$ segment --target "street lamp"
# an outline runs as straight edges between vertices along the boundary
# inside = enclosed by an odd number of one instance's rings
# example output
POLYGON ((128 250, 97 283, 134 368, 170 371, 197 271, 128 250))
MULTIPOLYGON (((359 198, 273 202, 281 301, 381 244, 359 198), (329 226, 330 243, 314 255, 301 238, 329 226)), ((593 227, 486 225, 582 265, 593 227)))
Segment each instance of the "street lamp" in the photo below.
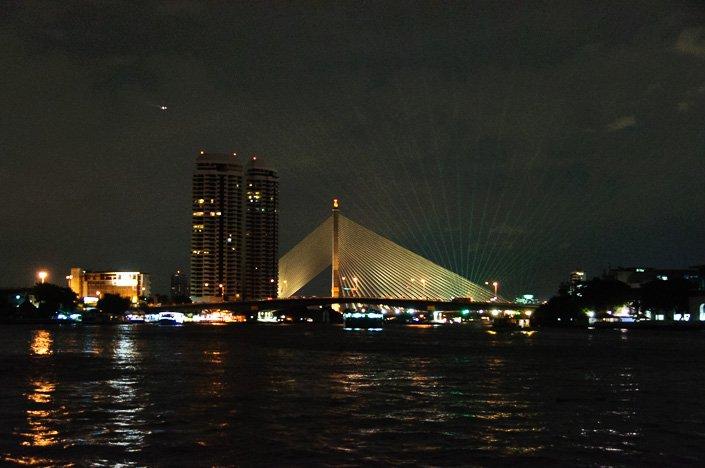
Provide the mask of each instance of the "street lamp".
POLYGON ((358 279, 357 277, 353 277, 354 286, 354 290, 355 290, 358 297, 361 297, 358 288, 358 279))
POLYGON ((37 272, 37 276, 42 284, 44 284, 46 279, 48 276, 48 272, 43 270, 37 272))
POLYGON ((424 279, 419 280, 421 281, 423 288, 424 299, 428 299, 428 297, 426 291, 426 280, 424 279))
MULTIPOLYGON (((497 280, 493 280, 491 284, 493 286, 494 294, 494 300, 497 300, 498 294, 498 288, 499 284, 497 280)), ((490 282, 489 281, 485 281, 484 285, 489 286, 490 284, 490 282)))

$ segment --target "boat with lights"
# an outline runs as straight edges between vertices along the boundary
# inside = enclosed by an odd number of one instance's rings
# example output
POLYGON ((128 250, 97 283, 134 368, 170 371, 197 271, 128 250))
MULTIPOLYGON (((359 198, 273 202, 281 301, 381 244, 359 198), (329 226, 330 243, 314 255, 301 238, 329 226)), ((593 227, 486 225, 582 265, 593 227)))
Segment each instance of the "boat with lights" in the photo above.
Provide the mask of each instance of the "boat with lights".
POLYGON ((381 329, 384 324, 384 318, 383 314, 380 310, 368 309, 364 309, 360 311, 346 310, 343 314, 344 326, 345 328, 360 329, 381 329))

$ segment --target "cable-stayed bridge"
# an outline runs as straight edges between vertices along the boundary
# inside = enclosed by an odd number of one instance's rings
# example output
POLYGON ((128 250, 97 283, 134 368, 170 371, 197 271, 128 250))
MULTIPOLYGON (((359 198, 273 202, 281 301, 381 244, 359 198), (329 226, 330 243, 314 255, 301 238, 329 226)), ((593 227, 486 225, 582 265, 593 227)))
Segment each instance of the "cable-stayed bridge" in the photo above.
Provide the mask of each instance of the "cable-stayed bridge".
POLYGON ((194 311, 213 308, 226 309, 236 312, 251 312, 284 309, 293 307, 330 306, 337 304, 362 304, 444 311, 506 309, 532 309, 536 306, 508 303, 485 288, 385 238, 344 216, 340 213, 338 200, 334 199, 332 214, 279 260, 279 294, 277 298, 247 301, 185 304, 153 307, 152 310, 171 310, 194 311), (329 267, 331 268, 331 293, 329 297, 299 297, 295 294, 329 267))
POLYGON ((333 203, 333 214, 279 260, 279 298, 292 297, 307 284, 326 269, 331 266, 331 298, 375 298, 447 301, 457 298, 466 298, 473 301, 486 302, 497 300, 491 291, 385 238, 344 216, 340 212, 337 198, 333 203))

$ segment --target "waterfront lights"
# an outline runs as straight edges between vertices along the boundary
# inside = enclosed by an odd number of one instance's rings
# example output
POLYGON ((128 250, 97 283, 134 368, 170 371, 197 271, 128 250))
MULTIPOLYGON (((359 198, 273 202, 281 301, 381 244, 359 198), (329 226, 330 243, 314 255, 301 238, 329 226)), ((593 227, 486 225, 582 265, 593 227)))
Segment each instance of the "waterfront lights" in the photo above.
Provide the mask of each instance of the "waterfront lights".
POLYGON ((381 313, 367 312, 362 313, 358 312, 347 312, 343 314, 345 319, 346 318, 367 318, 376 319, 383 318, 383 314, 381 313))
POLYGON ((42 284, 44 284, 46 279, 48 276, 48 272, 44 270, 41 270, 37 272, 37 276, 42 284))

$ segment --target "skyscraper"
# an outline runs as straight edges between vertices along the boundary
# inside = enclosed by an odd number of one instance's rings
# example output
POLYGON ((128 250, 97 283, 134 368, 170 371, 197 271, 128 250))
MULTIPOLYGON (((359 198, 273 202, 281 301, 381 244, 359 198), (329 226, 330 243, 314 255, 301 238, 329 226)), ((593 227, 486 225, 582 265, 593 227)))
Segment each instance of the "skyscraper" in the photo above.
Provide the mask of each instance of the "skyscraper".
POLYGON ((275 170, 269 167, 257 156, 252 156, 247 166, 246 173, 245 220, 245 278, 244 297, 250 299, 277 298, 278 278, 278 176, 275 170))
POLYGON ((235 154, 214 154, 201 151, 197 158, 192 179, 192 229, 190 275, 190 291, 192 300, 199 302, 216 301, 225 299, 236 300, 241 298, 243 283, 243 167, 235 154))

